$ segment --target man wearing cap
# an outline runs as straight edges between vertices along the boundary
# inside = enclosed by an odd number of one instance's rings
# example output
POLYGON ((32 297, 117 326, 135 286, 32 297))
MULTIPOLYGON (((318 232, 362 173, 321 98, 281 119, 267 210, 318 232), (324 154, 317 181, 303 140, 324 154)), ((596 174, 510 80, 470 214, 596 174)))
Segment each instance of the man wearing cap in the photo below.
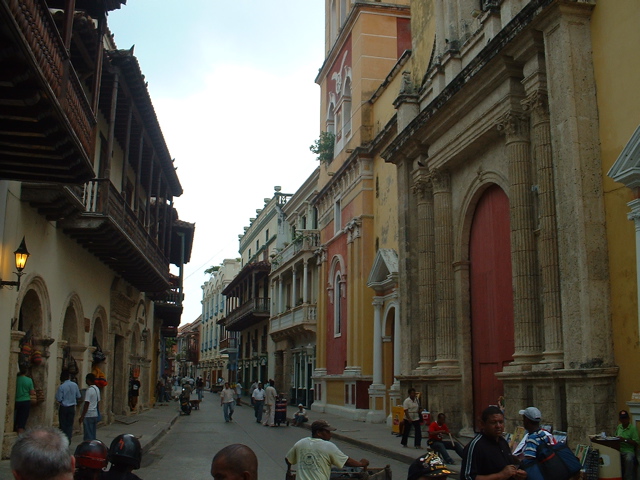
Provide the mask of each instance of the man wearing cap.
POLYGON ((358 461, 348 456, 339 450, 337 446, 330 441, 332 434, 336 429, 332 427, 324 420, 318 420, 313 422, 311 426, 312 436, 301 439, 290 449, 285 458, 289 472, 292 464, 297 464, 296 480, 330 480, 332 465, 338 468, 349 467, 361 467, 365 468, 369 465, 369 461, 365 459, 358 461))
POLYGON ((464 449, 460 475, 460 480, 504 480, 511 479, 522 480, 526 478, 527 474, 524 470, 518 468, 516 464, 518 463, 511 453, 509 446, 503 436, 504 428, 504 415, 498 406, 491 406, 482 411, 481 422, 481 432, 464 449))
POLYGON ((616 427, 615 436, 620 438, 620 451, 624 480, 633 480, 637 463, 636 456, 636 449, 640 443, 640 438, 636 426, 631 424, 629 413, 625 410, 620 410, 619 415, 620 424, 616 427))
POLYGON ((294 414, 294 417, 293 426, 298 426, 298 427, 302 426, 303 423, 308 421, 308 420, 305 408, 304 410, 304 406, 301 402, 298 406, 299 410, 294 414))
POLYGON ((536 458, 537 447, 544 442, 548 444, 556 444, 555 440, 550 433, 540 428, 541 414, 540 410, 535 407, 529 407, 518 412, 522 416, 524 429, 528 432, 513 453, 520 458, 536 458))

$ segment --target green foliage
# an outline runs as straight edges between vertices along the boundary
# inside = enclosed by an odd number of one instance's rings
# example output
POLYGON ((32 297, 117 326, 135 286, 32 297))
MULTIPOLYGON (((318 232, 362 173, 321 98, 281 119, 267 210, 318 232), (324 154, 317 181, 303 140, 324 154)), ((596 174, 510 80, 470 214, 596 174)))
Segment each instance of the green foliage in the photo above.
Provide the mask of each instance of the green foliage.
POLYGON ((325 162, 329 163, 333 160, 334 156, 335 134, 330 132, 321 132, 319 139, 315 140, 314 144, 309 147, 311 152, 317 155, 317 159, 321 162, 325 162))
POLYGON ((210 275, 216 272, 220 269, 220 266, 212 266, 210 267, 204 271, 204 273, 210 275))

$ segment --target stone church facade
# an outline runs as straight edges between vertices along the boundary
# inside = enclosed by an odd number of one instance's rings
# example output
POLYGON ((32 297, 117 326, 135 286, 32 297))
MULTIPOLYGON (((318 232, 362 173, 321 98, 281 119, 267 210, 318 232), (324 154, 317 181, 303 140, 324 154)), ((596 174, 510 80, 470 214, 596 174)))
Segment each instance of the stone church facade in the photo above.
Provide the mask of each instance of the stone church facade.
POLYGON ((538 0, 470 1, 412 2, 413 53, 397 104, 397 136, 381 155, 396 166, 398 175, 400 316, 403 351, 400 379, 402 393, 410 386, 418 388, 431 412, 447 411, 450 425, 469 434, 477 428, 481 410, 488 405, 504 402, 508 431, 520 422, 517 410, 533 404, 543 410, 543 421, 567 432, 574 441, 609 428, 616 411, 616 376, 612 332, 610 280, 595 78, 591 46, 591 19, 595 2, 538 0))

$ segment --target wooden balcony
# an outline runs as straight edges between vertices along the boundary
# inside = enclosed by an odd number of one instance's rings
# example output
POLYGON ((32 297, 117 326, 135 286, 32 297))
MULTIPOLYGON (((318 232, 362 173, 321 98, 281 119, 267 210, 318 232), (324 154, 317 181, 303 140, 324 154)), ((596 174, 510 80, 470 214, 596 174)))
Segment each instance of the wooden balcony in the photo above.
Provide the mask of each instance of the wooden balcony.
POLYGON ((270 298, 252 298, 228 314, 226 320, 226 329, 229 331, 241 331, 256 324, 265 319, 269 318, 270 314, 270 298))
POLYGON ((154 302, 154 307, 155 317, 162 319, 162 328, 178 327, 180 323, 183 310, 182 303, 185 294, 180 294, 176 288, 161 292, 155 293, 149 296, 154 302))
MULTIPOLYGON (((83 206, 83 213, 58 221, 64 232, 75 240, 135 287, 144 292, 162 292, 170 289, 169 262, 146 227, 129 206, 125 200, 108 179, 96 179, 84 185, 83 189, 69 189, 65 192, 83 193, 79 200, 83 206)), ((40 210, 47 208, 45 200, 41 205, 31 196, 30 203, 40 210)))
POLYGON ((80 183, 95 176, 91 160, 94 141, 96 119, 78 74, 74 68, 57 27, 44 0, 0 0, 0 178, 27 181, 39 181, 69 183, 80 183))
POLYGON ((220 341, 219 348, 219 354, 228 353, 226 354, 232 353, 236 353, 238 350, 238 339, 233 337, 228 337, 220 341))

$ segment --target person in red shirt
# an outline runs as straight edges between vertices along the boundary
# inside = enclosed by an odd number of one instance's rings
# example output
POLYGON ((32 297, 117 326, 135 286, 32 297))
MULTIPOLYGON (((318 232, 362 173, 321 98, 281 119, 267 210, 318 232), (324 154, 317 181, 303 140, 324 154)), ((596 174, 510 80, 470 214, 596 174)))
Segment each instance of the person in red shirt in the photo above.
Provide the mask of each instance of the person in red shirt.
POLYGON ((458 455, 462 458, 464 447, 458 442, 453 440, 448 427, 445 421, 446 417, 444 413, 439 413, 437 417, 437 421, 432 422, 429 428, 429 445, 432 449, 440 454, 444 460, 446 464, 455 464, 453 460, 448 453, 447 450, 455 450, 458 455))

